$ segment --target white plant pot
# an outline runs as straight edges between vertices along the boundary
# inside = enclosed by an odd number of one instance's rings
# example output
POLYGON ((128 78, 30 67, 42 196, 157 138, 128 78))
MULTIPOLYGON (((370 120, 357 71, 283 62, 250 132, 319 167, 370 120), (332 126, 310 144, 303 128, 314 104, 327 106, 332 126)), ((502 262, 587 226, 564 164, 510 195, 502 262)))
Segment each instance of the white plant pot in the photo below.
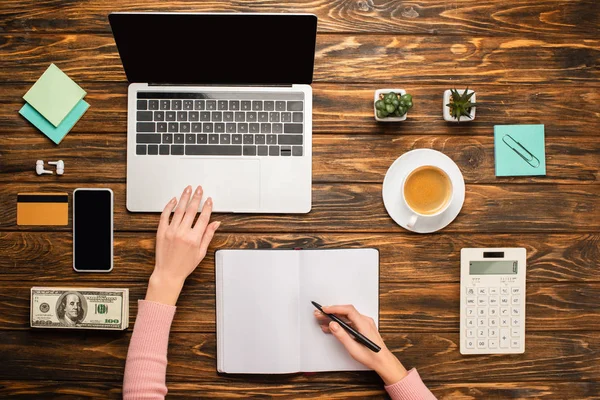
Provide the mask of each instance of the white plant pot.
POLYGON ((395 117, 377 118, 377 110, 375 107, 375 102, 380 99, 380 94, 386 94, 392 92, 402 95, 406 94, 406 91, 403 89, 379 89, 375 91, 373 106, 374 112, 374 116, 377 121, 384 122, 397 122, 406 120, 408 112, 401 117, 395 117))
MULTIPOLYGON (((452 122, 459 122, 459 121, 450 114, 450 108, 446 105, 450 103, 451 94, 451 90, 445 90, 443 97, 443 117, 445 121, 452 122)), ((475 119, 476 107, 472 107, 470 111, 470 118, 465 116, 461 117, 460 122, 468 122, 475 119)), ((471 102, 476 103, 476 94, 473 94, 470 100, 471 102)), ((464 90, 458 90, 458 93, 462 95, 464 92, 464 90)), ((469 90, 468 93, 473 93, 473 90, 469 90)))

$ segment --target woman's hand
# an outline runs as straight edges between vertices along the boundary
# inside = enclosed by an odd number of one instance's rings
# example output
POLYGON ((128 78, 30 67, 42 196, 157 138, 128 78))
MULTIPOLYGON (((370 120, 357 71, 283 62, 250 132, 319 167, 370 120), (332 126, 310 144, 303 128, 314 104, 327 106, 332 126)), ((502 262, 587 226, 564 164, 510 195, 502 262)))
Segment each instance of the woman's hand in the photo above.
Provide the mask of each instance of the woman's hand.
POLYGON ((383 380, 386 385, 391 385, 399 381, 407 374, 406 370, 397 358, 389 351, 379 333, 373 319, 361 314, 351 305, 338 305, 336 306, 328 306, 322 307, 324 312, 338 316, 359 332, 381 347, 381 350, 377 353, 373 352, 363 345, 358 342, 336 322, 332 320, 316 309, 314 313, 324 333, 332 333, 344 346, 349 353, 355 360, 376 371, 383 380))
POLYGON ((175 305, 186 278, 193 272, 205 256, 209 245, 220 222, 209 223, 212 210, 212 199, 208 198, 205 202, 197 222, 193 225, 194 220, 203 195, 202 186, 198 187, 190 200, 192 188, 188 186, 184 191, 170 223, 169 218, 173 210, 178 204, 175 197, 166 205, 161 215, 157 233, 156 248, 156 262, 153 274, 151 275, 146 296, 146 300, 175 305))

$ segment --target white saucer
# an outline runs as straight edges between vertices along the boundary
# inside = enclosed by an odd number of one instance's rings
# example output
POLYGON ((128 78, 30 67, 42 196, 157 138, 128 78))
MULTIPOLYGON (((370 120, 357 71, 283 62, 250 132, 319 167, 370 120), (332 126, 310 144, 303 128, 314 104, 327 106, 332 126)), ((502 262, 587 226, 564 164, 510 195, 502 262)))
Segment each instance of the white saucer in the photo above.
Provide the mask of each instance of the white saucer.
POLYGON ((429 149, 417 149, 405 153, 395 160, 386 173, 383 184, 382 194, 385 207, 391 218, 399 225, 408 230, 419 233, 429 233, 437 231, 445 227, 454 220, 461 210, 465 196, 465 185, 461 171, 451 158, 440 152, 429 149), (407 173, 422 165, 431 165, 439 167, 447 173, 452 182, 454 195, 448 208, 438 216, 430 217, 422 217, 418 219, 413 229, 407 227, 410 217, 414 214, 403 201, 401 191, 401 185, 407 173))

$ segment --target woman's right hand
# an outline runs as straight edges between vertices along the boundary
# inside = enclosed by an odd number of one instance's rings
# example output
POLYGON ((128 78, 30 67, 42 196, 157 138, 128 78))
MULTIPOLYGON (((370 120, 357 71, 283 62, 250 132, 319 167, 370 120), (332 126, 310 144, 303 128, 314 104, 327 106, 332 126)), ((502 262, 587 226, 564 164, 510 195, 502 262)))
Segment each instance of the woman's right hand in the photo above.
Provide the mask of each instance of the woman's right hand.
POLYGON ((353 337, 336 322, 332 320, 316 309, 315 314, 323 332, 333 334, 344 346, 349 353, 355 360, 376 371, 383 380, 386 385, 391 385, 399 381, 407 374, 406 370, 397 358, 389 351, 379 333, 373 319, 359 313, 353 305, 322 306, 324 312, 335 315, 341 318, 359 332, 381 347, 380 351, 376 353, 372 351, 352 338, 353 337))

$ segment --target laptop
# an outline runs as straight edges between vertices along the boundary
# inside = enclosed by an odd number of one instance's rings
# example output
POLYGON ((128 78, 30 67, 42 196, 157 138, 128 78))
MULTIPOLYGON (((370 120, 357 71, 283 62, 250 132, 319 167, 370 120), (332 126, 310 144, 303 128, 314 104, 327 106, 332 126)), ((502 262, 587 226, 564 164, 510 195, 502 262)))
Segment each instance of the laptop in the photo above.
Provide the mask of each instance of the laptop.
POLYGON ((310 14, 215 13, 110 13, 109 20, 128 82, 127 165, 126 209, 135 212, 160 212, 172 197, 178 197, 187 185, 202 185, 206 197, 213 197, 215 212, 256 213, 308 213, 311 207, 312 159, 312 83, 317 25, 317 16, 310 14))

